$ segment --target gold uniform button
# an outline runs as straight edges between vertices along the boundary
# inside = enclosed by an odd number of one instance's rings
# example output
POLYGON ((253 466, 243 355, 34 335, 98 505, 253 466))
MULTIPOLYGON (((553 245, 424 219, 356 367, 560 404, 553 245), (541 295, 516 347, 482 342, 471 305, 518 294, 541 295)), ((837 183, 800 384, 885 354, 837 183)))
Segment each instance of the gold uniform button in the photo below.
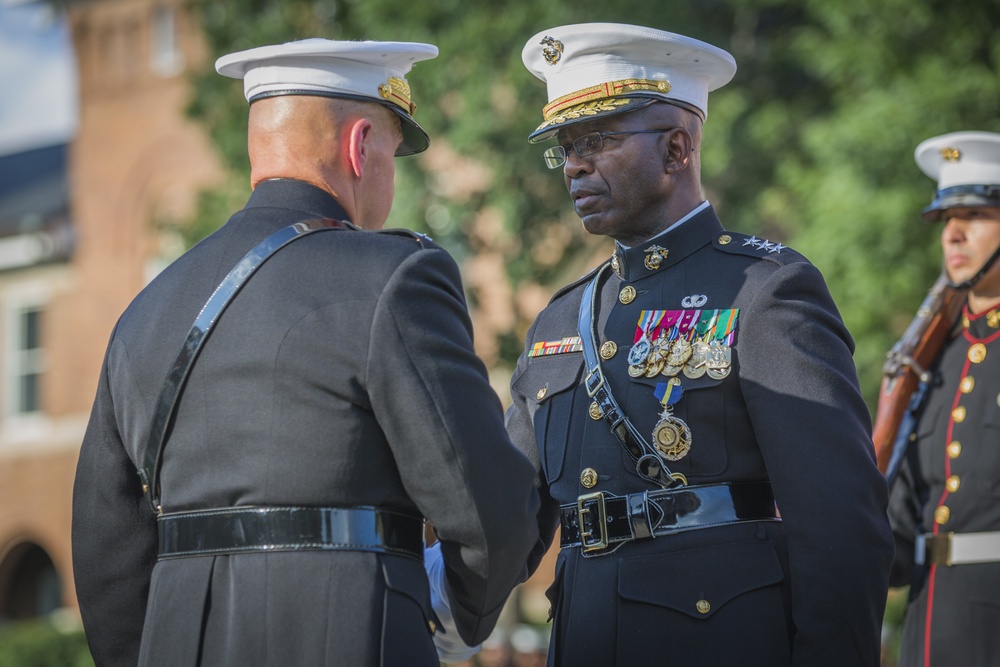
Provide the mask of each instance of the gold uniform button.
POLYGON ((950 510, 947 506, 944 505, 937 507, 934 513, 934 519, 937 524, 942 525, 948 522, 950 518, 950 510))
POLYGON ((972 392, 975 386, 975 378, 971 376, 966 376, 961 380, 960 385, 960 391, 965 394, 972 392))
POLYGON ((616 344, 612 341, 607 341, 601 346, 600 351, 600 356, 606 360, 610 360, 616 353, 618 348, 616 344))
POLYGON ((635 299, 636 295, 636 291, 633 286, 629 285, 622 289, 619 295, 619 299, 622 304, 629 304, 635 299))
POLYGON ((954 459, 958 458, 961 453, 962 447, 961 443, 957 440, 950 443, 947 448, 947 454, 949 458, 954 459))
POLYGON ((593 401, 589 408, 589 415, 594 421, 603 419, 603 413, 597 401, 593 401))
POLYGON ((433 620, 429 620, 428 622, 428 626, 431 633, 431 634, 435 634, 436 632, 436 628, 437 628, 436 624, 433 620))
POLYGON ((697 611, 702 614, 707 614, 711 610, 711 606, 709 602, 705 599, 701 599, 697 601, 696 606, 697 611))
POLYGON ((537 400, 541 400, 546 396, 547 392, 547 387, 543 387, 538 390, 536 394, 536 398, 537 400))
POLYGON ((967 410, 965 406, 958 406, 952 411, 951 415, 953 419, 956 423, 962 423, 965 419, 967 415, 967 410))
POLYGON ((971 362, 977 364, 983 362, 988 354, 985 345, 982 343, 977 343, 970 347, 968 353, 968 357, 971 362))
POLYGON ((592 468, 586 468, 581 472, 580 481, 582 486, 588 489, 592 488, 597 484, 598 478, 597 472, 592 468))
POLYGON ((732 236, 724 234, 719 237, 718 242, 721 245, 729 245, 732 241, 732 236))
POLYGON ((960 479, 958 475, 953 475, 948 477, 946 481, 946 487, 949 492, 954 493, 959 489, 960 485, 960 479))

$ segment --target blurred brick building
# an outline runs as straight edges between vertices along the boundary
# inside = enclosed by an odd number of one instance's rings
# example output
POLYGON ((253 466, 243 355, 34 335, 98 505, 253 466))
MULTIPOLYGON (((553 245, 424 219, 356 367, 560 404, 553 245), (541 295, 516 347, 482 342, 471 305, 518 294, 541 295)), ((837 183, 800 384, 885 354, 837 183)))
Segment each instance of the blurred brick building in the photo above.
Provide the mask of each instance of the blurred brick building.
POLYGON ((108 336, 119 313, 159 268, 179 251, 156 223, 191 211, 198 189, 220 178, 218 162, 201 130, 185 119, 187 88, 185 72, 206 57, 185 0, 83 0, 70 2, 67 10, 79 74, 79 126, 71 143, 0 157, 0 622, 44 614, 62 607, 75 608, 70 545, 70 512, 74 470, 108 336))

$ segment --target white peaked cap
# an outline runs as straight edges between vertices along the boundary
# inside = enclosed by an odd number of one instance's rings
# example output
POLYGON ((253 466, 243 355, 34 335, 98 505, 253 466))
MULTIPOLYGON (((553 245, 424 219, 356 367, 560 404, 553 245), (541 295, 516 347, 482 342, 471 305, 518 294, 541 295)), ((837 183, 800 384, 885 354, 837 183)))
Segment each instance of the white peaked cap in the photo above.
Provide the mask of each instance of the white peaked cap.
POLYGON ((336 41, 319 38, 312 38, 275 45, 263 46, 222 56, 216 62, 216 71, 225 76, 243 80, 246 100, 251 103, 262 98, 284 95, 312 95, 355 99, 378 103, 392 110, 401 117, 404 139, 397 155, 411 154, 425 150, 429 142, 426 134, 413 118, 415 108, 405 76, 416 62, 435 58, 438 53, 437 47, 430 44, 408 42, 336 41))
POLYGON ((954 207, 975 207, 979 206, 1000 207, 1000 134, 977 131, 964 131, 941 135, 924 141, 915 148, 914 158, 922 172, 937 182, 937 188, 934 200, 923 212, 923 217, 929 221, 939 220, 941 210, 954 207))
POLYGON ((552 135, 562 126, 629 111, 649 103, 650 99, 659 99, 696 110, 707 119, 708 93, 723 86, 731 80, 736 72, 736 62, 728 52, 693 38, 647 27, 609 23, 589 23, 556 27, 538 33, 528 40, 522 52, 522 60, 529 71, 546 83, 549 103, 543 108, 544 123, 529 136, 529 141, 538 142, 552 135))

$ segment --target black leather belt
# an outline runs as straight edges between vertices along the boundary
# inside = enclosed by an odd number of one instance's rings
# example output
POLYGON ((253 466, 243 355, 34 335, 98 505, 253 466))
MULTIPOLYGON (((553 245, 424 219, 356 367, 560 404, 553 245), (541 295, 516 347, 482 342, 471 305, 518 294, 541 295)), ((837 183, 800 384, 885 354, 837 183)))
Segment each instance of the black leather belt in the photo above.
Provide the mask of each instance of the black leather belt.
POLYGON ((580 496, 577 502, 561 506, 561 548, 581 546, 585 555, 598 555, 616 544, 643 538, 656 537, 676 532, 749 521, 780 521, 769 482, 765 480, 689 486, 673 489, 642 492, 621 496, 600 492, 580 496))
POLYGON ((389 510, 370 507, 338 508, 294 507, 237 507, 165 514, 158 517, 159 559, 262 552, 313 550, 340 550, 388 553, 423 559, 423 522, 420 517, 389 510))

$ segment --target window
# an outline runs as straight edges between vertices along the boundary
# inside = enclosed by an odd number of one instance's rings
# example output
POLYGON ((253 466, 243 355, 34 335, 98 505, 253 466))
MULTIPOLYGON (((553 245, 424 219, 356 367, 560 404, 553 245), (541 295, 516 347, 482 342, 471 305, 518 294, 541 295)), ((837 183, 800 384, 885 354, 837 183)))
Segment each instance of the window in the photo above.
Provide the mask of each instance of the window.
POLYGON ((7 422, 4 426, 26 425, 43 416, 43 374, 45 370, 45 352, 43 348, 45 317, 46 291, 34 285, 21 285, 5 292, 4 298, 4 312, 3 345, 4 405, 3 416, 7 422))
POLYGON ((183 56, 180 50, 178 42, 176 12, 173 7, 165 6, 159 6, 154 9, 152 20, 151 49, 151 66, 154 72, 165 78, 180 73, 184 65, 183 56))
POLYGON ((11 387, 13 393, 11 402, 12 414, 17 415, 37 414, 41 409, 40 379, 43 368, 43 353, 41 341, 42 308, 36 305, 18 307, 13 314, 14 321, 11 332, 13 336, 12 344, 11 387))

